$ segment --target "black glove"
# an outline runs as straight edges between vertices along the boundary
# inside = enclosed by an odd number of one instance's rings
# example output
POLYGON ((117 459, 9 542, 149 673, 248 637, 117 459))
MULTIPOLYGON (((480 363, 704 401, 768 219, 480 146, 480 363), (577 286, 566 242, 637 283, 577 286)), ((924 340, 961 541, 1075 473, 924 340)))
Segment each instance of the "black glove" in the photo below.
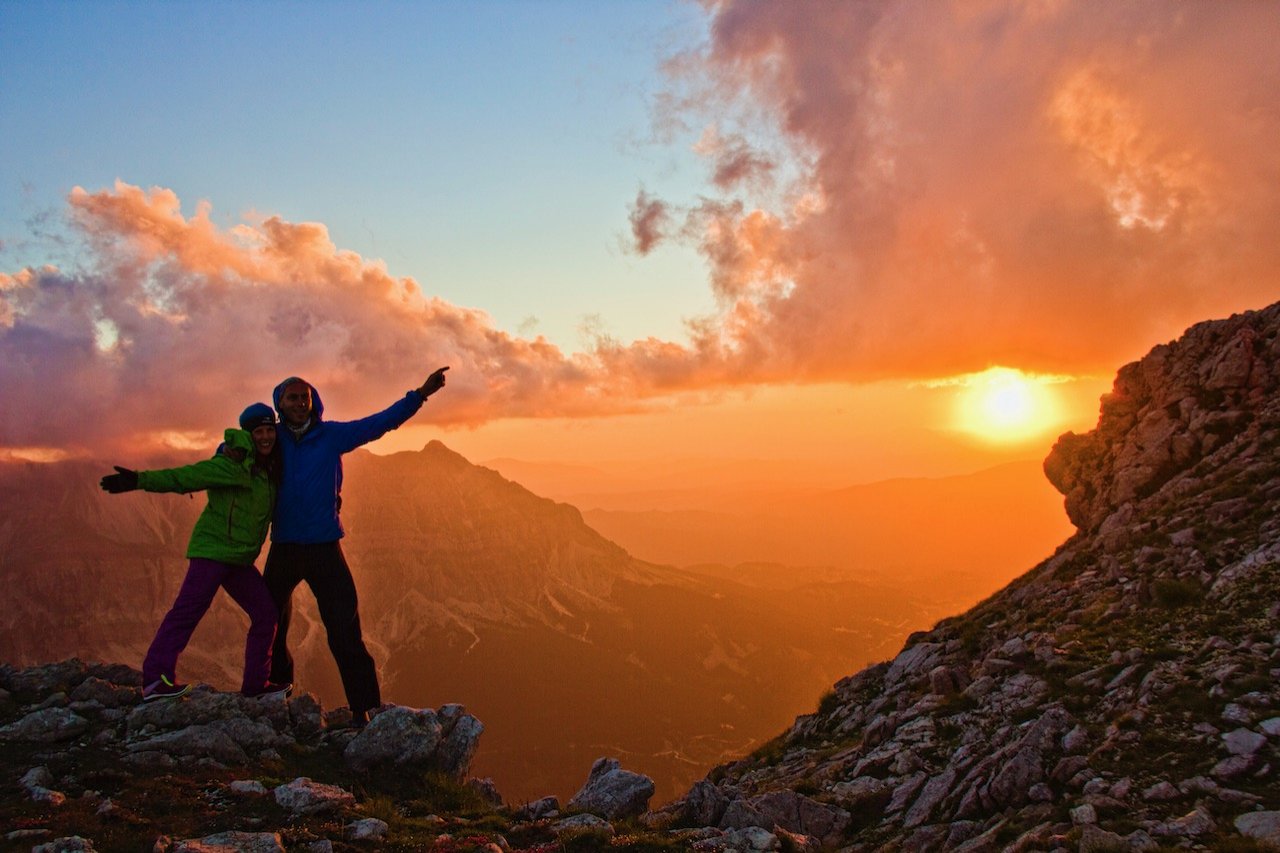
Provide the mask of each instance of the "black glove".
POLYGON ((101 488, 109 493, 116 494, 136 490, 138 486, 138 475, 136 471, 118 466, 113 466, 117 473, 103 477, 100 482, 101 488))

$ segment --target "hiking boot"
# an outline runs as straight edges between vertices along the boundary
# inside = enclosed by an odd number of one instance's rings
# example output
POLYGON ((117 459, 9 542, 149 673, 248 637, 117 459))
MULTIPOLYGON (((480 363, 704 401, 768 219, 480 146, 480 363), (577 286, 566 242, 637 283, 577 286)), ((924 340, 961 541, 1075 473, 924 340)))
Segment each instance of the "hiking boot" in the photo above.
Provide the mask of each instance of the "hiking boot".
POLYGON ((256 691, 244 691, 242 695, 251 698, 278 697, 288 697, 293 691, 293 685, 290 683, 283 684, 267 682, 262 688, 256 691))
POLYGON ((173 682, 168 676, 162 675, 159 680, 153 682, 144 688, 142 697, 144 702, 148 702, 163 699, 177 698, 187 693, 190 689, 190 685, 173 682))

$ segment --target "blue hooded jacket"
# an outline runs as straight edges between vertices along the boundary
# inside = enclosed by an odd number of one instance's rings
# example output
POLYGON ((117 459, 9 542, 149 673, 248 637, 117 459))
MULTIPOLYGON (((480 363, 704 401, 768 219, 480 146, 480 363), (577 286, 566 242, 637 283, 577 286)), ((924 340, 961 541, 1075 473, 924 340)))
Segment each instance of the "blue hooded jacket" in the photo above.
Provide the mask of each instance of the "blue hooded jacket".
POLYGON ((405 396, 385 410, 355 421, 345 422, 323 421, 323 403, 315 387, 301 378, 291 377, 277 385, 273 393, 273 403, 278 413, 284 388, 294 382, 303 382, 312 390, 312 423, 299 437, 282 420, 277 429, 282 454, 283 472, 271 528, 272 542, 311 544, 337 541, 345 535, 338 513, 343 476, 342 455, 372 441, 399 427, 422 407, 424 400, 415 390, 408 391, 405 396))

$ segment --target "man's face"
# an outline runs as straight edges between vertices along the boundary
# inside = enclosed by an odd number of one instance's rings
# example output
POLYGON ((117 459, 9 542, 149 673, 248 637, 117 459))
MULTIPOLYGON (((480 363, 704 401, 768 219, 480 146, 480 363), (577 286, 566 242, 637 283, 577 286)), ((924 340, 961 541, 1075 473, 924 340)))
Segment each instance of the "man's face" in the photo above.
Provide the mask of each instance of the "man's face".
POLYGON ((292 426, 301 426, 305 424, 310 416, 312 404, 310 387, 304 383, 297 382, 287 385, 282 394, 279 407, 283 418, 292 426))

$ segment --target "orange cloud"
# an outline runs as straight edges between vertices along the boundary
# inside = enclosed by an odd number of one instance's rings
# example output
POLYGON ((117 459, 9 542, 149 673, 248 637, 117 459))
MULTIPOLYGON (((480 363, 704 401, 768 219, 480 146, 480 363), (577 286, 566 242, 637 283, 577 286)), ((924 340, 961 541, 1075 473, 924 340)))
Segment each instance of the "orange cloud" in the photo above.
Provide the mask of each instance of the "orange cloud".
POLYGON ((465 425, 503 416, 567 415, 635 410, 649 397, 692 383, 689 352, 677 346, 648 341, 625 348, 603 339, 595 353, 567 356, 543 338, 521 339, 497 329, 488 314, 425 295, 414 279, 391 276, 383 264, 335 247, 321 223, 289 223, 276 216, 222 231, 211 223, 206 203, 188 220, 172 191, 117 184, 113 189, 91 193, 77 187, 69 196, 72 218, 92 250, 90 269, 69 273, 50 267, 0 277, 0 392, 6 403, 0 416, 0 446, 25 448, 28 455, 44 448, 139 450, 133 440, 174 447, 214 435, 251 401, 268 399, 273 385, 288 374, 304 375, 322 389, 332 418, 355 417, 383 408, 442 364, 452 366, 447 397, 431 405, 420 419, 465 425))
POLYGON ((667 128, 711 126, 690 144, 707 158, 709 181, 724 192, 713 200, 664 199, 668 216, 686 219, 682 235, 705 255, 746 374, 757 369, 744 358, 749 350, 790 366, 795 378, 845 380, 963 373, 1002 363, 1048 372, 1108 370, 1200 319, 1267 304, 1280 296, 1280 146, 1280 66, 1272 60, 1280 23, 1277 4, 982 2, 872 2, 823 5, 720 0, 707 3, 711 37, 703 50, 670 63, 675 89, 662 103, 677 106, 667 128), (726 146, 707 142, 751 137, 788 146, 794 179, 788 191, 753 195, 750 182, 723 180, 726 146))
POLYGON ((324 225, 266 217, 219 229, 204 202, 186 218, 173 191, 118 184, 108 191, 72 191, 69 209, 88 250, 84 270, 31 269, 0 276, 0 447, 86 449, 126 444, 135 435, 210 435, 287 374, 306 375, 322 389, 334 417, 358 416, 382 407, 442 363, 452 365, 448 395, 418 419, 469 425, 500 417, 576 416, 661 407, 672 394, 764 383, 858 382, 977 373, 997 363, 1039 373, 1104 373, 1199 320, 1269 303, 1280 296, 1280 65, 1271 58, 1280 35, 1280 3, 1087 3, 901 0, 823 5, 709 0, 710 38, 702 52, 672 59, 673 89, 660 97, 668 134, 694 133, 715 197, 672 201, 638 193, 629 225, 641 254, 673 238, 698 248, 707 262, 716 311, 689 321, 687 340, 620 342, 598 335, 586 352, 567 354, 541 337, 529 339, 499 330, 484 311, 448 304, 377 262, 334 246, 324 225))

